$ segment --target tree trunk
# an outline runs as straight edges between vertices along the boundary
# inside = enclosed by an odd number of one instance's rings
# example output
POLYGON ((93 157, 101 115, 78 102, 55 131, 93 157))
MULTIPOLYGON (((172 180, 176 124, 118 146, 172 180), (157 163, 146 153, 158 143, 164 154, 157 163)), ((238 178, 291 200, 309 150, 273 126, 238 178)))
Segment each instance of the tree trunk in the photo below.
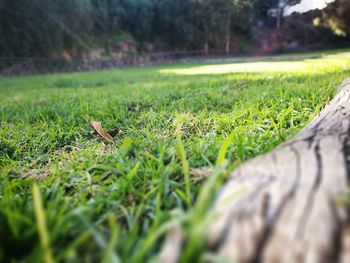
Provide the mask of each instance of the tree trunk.
POLYGON ((280 6, 276 9, 278 10, 277 13, 277 26, 276 24, 277 29, 281 28, 283 22, 284 16, 284 12, 286 7, 285 5, 281 7, 280 6))
POLYGON ((230 52, 230 33, 228 32, 226 36, 226 41, 225 50, 226 54, 229 54, 230 52))
POLYGON ((253 159, 243 164, 232 173, 223 187, 215 204, 210 213, 213 219, 207 234, 208 251, 215 253, 228 262, 350 262, 350 231, 349 208, 338 201, 342 198, 349 202, 349 195, 346 194, 349 189, 350 173, 350 79, 344 81, 338 94, 330 103, 312 122, 290 141, 284 143, 271 152, 253 159))
POLYGON ((207 41, 205 41, 204 46, 204 54, 207 55, 209 54, 209 45, 207 41))
POLYGON ((226 40, 225 50, 226 54, 229 54, 230 52, 230 46, 231 34, 230 29, 231 31, 231 17, 232 15, 230 11, 227 17, 226 35, 226 37, 225 42, 226 40))
POLYGON ((276 27, 278 30, 281 26, 281 9, 279 6, 277 9, 277 16, 276 27))

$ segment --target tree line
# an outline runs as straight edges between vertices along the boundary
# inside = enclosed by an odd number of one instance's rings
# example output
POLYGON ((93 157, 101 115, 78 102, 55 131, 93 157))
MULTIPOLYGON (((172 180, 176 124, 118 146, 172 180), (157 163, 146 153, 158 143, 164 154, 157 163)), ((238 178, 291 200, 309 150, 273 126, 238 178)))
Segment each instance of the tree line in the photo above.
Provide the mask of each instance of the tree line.
MULTIPOLYGON (((261 25, 267 28, 280 27, 283 16, 279 14, 272 17, 267 14, 272 9, 282 11, 287 5, 297 4, 301 0, 151 0, 9 0, 0 0, 0 57, 52 57, 68 50, 77 54, 98 48, 102 48, 107 52, 119 49, 118 43, 125 39, 136 42, 137 52, 165 50, 202 50, 207 53, 212 49, 218 49, 228 51, 243 49, 254 41, 255 31, 261 25)), ((336 0, 339 2, 347 0, 336 0)), ((326 20, 326 16, 321 19, 326 20)))

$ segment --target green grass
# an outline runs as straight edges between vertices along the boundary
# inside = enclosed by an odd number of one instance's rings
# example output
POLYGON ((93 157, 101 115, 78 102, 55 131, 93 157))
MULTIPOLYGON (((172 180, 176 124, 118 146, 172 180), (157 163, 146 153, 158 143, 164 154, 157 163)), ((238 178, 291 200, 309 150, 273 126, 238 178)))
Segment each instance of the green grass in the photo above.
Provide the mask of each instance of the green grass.
POLYGON ((320 59, 295 61, 264 62, 237 63, 216 65, 182 64, 81 73, 9 78, 0 78, 0 262, 49 262, 142 262, 155 260, 167 230, 178 223, 186 229, 187 241, 182 262, 198 262, 204 257, 202 240, 208 221, 206 214, 224 177, 241 162, 268 151, 294 135, 312 119, 335 94, 338 84, 346 77, 350 76, 350 57, 346 52, 320 59), (99 121, 115 140, 114 146, 92 132, 87 122, 92 119, 99 121), (206 180, 193 180, 192 169, 211 166, 214 174, 206 180))

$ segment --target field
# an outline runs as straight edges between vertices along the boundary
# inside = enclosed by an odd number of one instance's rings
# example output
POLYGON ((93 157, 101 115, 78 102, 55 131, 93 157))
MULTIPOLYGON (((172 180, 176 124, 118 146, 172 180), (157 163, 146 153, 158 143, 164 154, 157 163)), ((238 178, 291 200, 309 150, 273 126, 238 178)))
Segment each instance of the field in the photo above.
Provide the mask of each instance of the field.
POLYGON ((188 244, 182 260, 194 262, 201 260, 207 255, 202 252, 201 235, 205 235, 206 213, 226 175, 243 161, 268 151, 290 138, 309 122, 334 96, 340 82, 350 75, 350 53, 344 51, 336 53, 330 52, 320 58, 295 60, 287 56, 261 62, 217 63, 209 61, 81 73, 59 74, 23 77, 0 78, 0 262, 49 262, 143 262, 156 260, 166 233, 173 225, 182 224, 187 231, 188 244), (115 144, 110 143, 95 133, 89 125, 90 120, 100 121, 107 132, 114 138, 115 144))

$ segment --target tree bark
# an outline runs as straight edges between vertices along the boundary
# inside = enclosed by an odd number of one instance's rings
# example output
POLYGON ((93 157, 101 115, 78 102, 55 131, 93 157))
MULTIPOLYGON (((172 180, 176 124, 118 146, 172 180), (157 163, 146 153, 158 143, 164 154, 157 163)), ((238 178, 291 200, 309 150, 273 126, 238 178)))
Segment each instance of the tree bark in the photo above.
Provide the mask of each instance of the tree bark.
POLYGON ((225 50, 226 54, 229 54, 230 52, 230 34, 231 33, 227 32, 226 37, 225 46, 225 50))
POLYGON ((226 54, 229 54, 230 52, 230 48, 231 34, 230 29, 231 31, 231 16, 232 16, 231 12, 229 12, 227 20, 228 20, 227 22, 226 31, 225 46, 225 50, 226 54))
POLYGON ((281 26, 281 18, 282 20, 281 15, 281 8, 279 7, 277 7, 277 14, 276 27, 278 30, 281 26))
POLYGON ((204 54, 207 55, 209 54, 209 45, 207 41, 205 41, 204 46, 204 54))
POLYGON ((346 194, 349 189, 350 173, 350 79, 344 81, 338 94, 330 103, 313 121, 291 140, 284 143, 271 152, 253 159, 243 164, 232 173, 223 187, 210 213, 213 218, 207 234, 208 250, 229 262, 350 262, 350 230, 349 207, 339 202, 339 198, 350 198, 346 194))

